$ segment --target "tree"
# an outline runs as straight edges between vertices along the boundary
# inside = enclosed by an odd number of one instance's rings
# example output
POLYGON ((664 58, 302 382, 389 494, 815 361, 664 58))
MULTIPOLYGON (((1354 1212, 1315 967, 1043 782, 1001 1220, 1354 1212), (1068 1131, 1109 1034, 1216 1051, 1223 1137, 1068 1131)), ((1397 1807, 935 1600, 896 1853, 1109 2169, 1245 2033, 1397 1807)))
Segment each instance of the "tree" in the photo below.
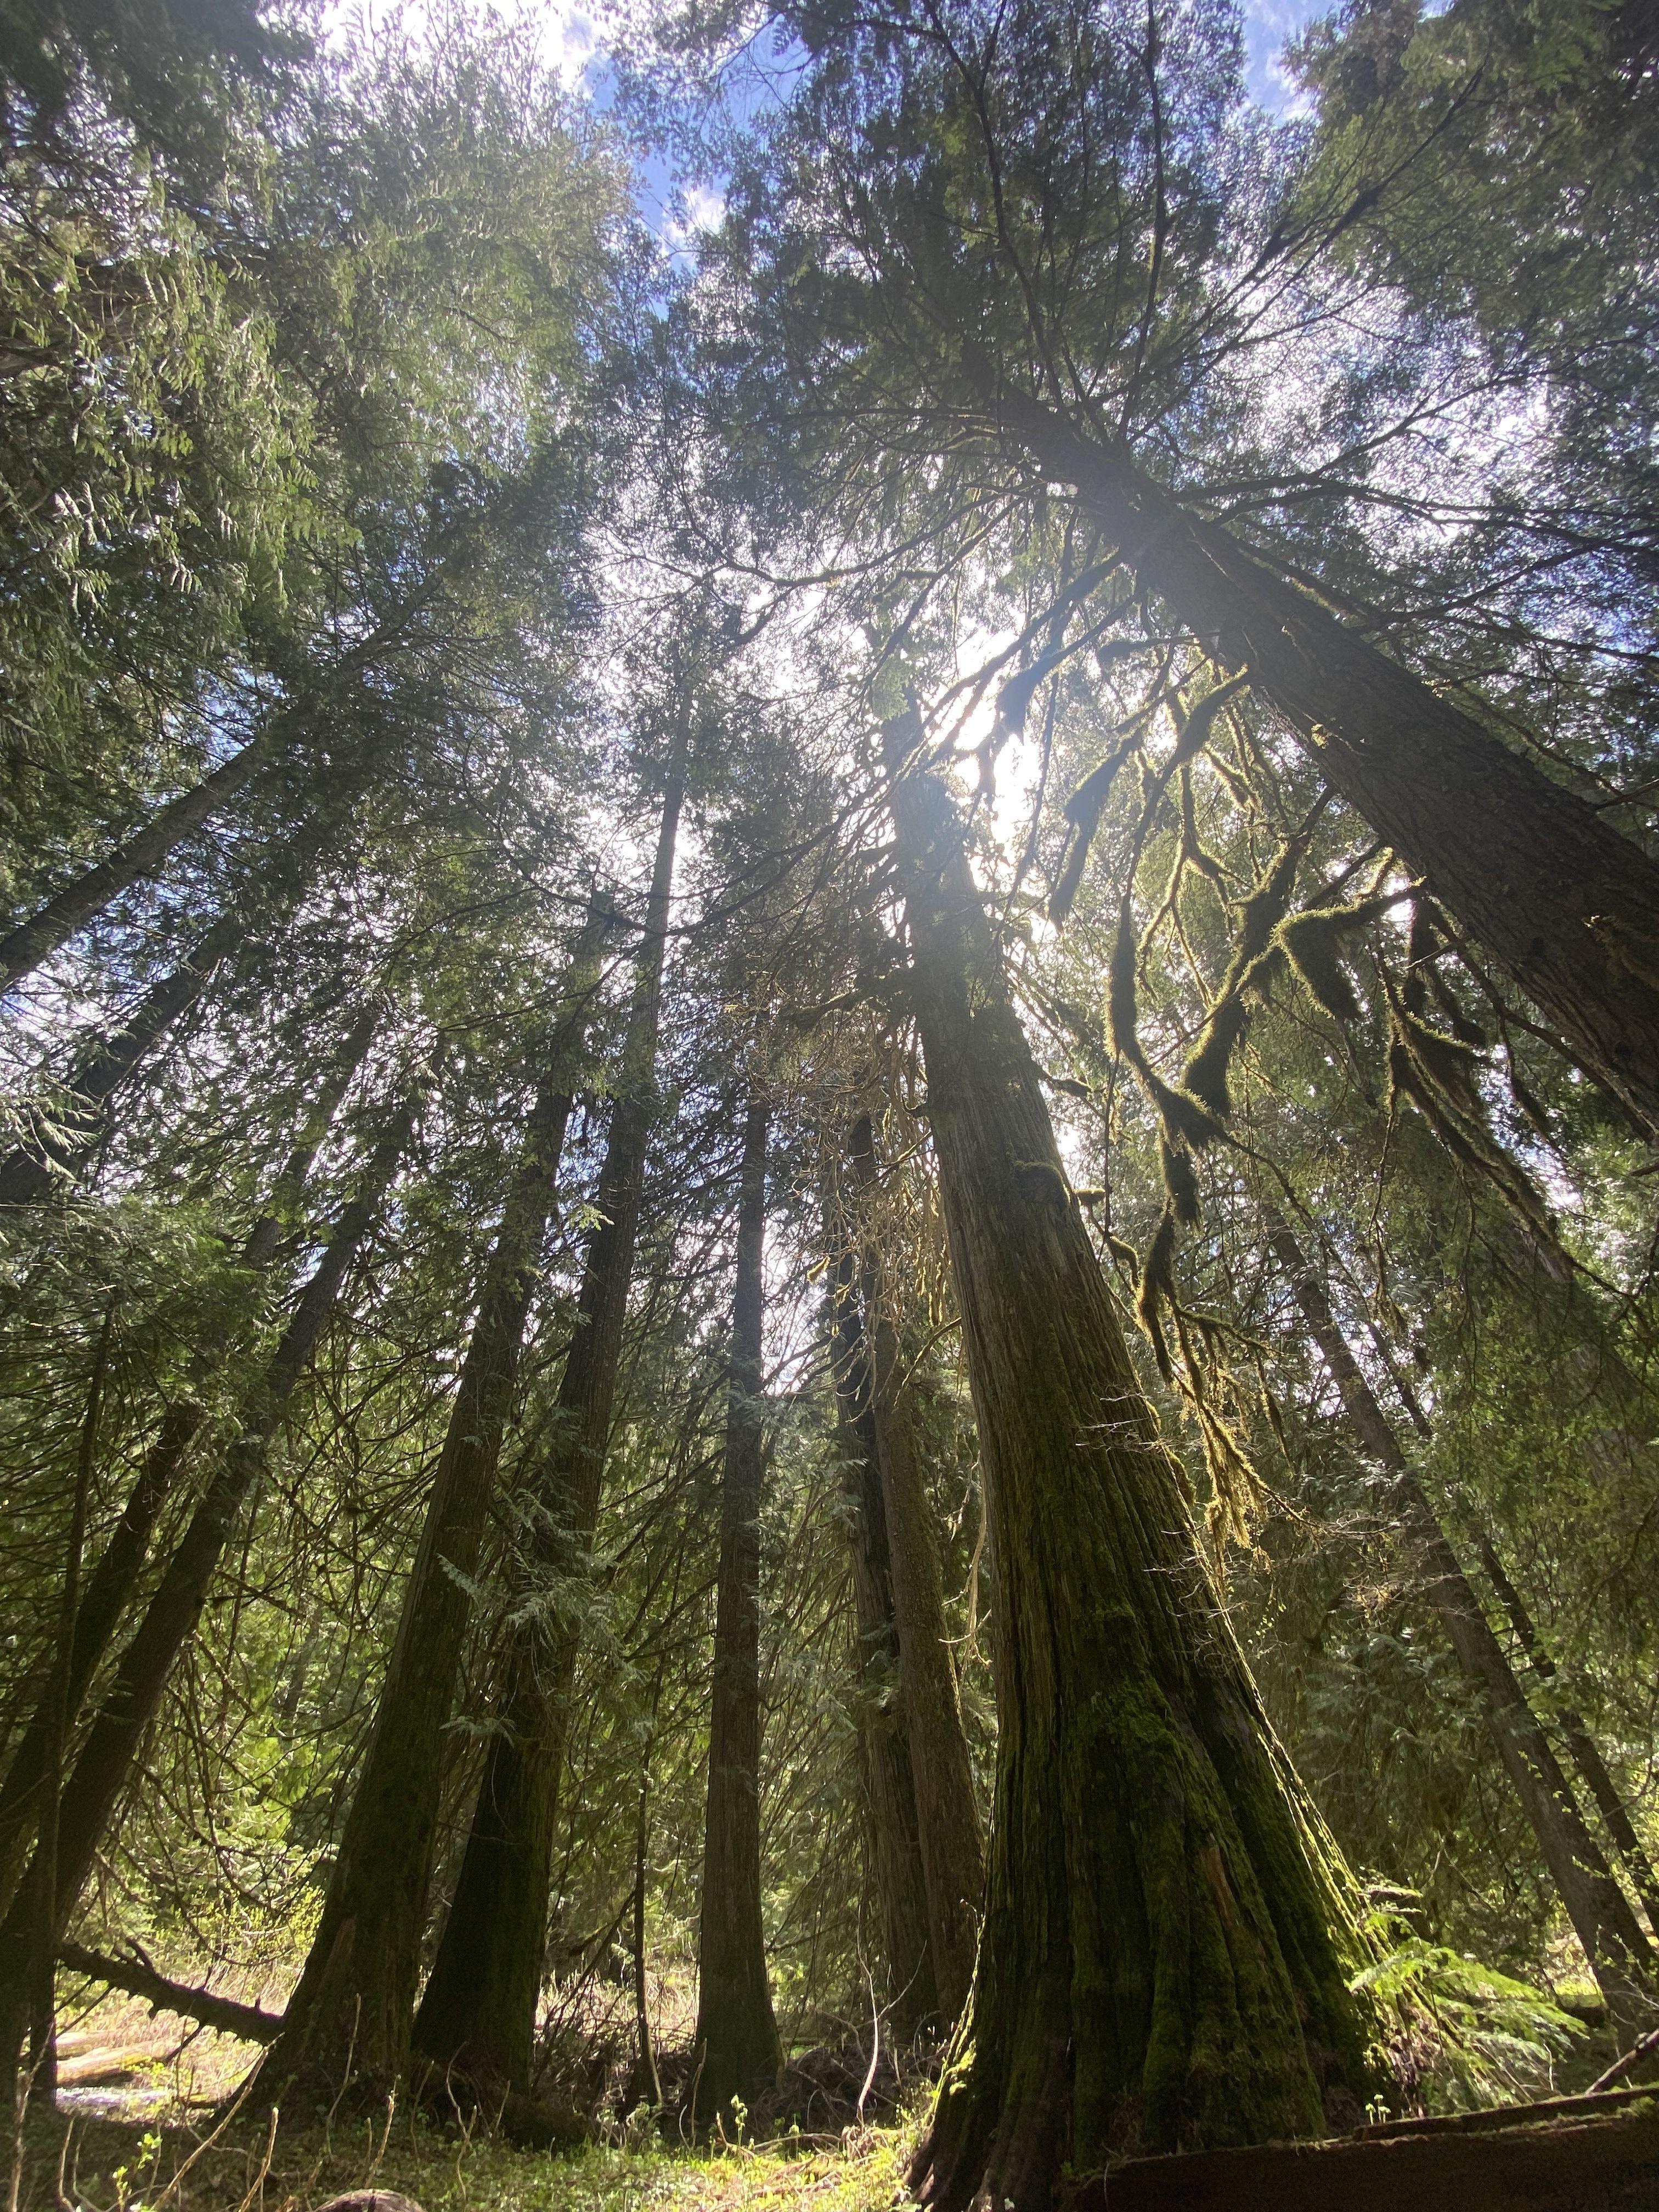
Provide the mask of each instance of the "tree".
POLYGON ((1364 2028, 1346 1978, 1357 1946, 1347 1878, 1275 1741, 1202 1565, 1174 1464, 1139 1389, 1056 1149, 1029 1048, 1012 1012, 946 793, 926 771, 921 718, 912 710, 884 724, 918 1025, 989 1498, 997 1588, 998 1784, 985 1919, 972 1997, 917 2171, 929 2201, 949 2209, 978 2195, 1036 2202, 1063 2160, 1086 2170, 1113 2148, 1263 2139, 1318 2128, 1323 2095, 1352 2098, 1366 2086, 1364 2028))
MULTIPOLYGON (((151 1534, 179 1480, 207 1413, 198 1392, 228 1348, 222 1340, 197 1346, 188 1389, 166 1405, 121 1515, 77 1599, 64 1680, 36 1709, 12 1753, 0 1790, 0 1908, 10 1901, 46 1785, 48 1744, 54 1729, 73 1729, 94 1676, 122 1620, 143 1567, 151 1534)), ((348 1037, 271 1193, 270 1208, 255 1223, 240 1253, 240 1265, 252 1274, 269 1267, 287 1220, 298 1206, 308 1173, 332 1119, 372 1041, 380 1009, 371 1004, 348 1037)))
POLYGON ((949 1649, 931 1503, 926 1495, 901 1394, 904 1380, 890 1285, 884 1279, 877 1216, 878 1176, 872 1120, 866 1115, 854 1126, 849 1147, 857 1208, 857 1234, 869 1362, 870 1413, 886 1529, 902 1705, 914 1783, 918 1834, 927 1891, 929 1949, 941 2012, 947 2022, 960 2018, 972 1977, 983 1876, 979 1822, 955 1674, 949 1649))
POLYGON ((599 1511, 648 1142, 654 1116, 657 1036, 677 837, 684 789, 690 708, 684 701, 672 745, 618 1088, 597 1197, 599 1218, 586 1254, 576 1334, 567 1354, 558 1395, 556 1429, 520 1502, 526 1581, 501 1657, 497 1729, 490 1738, 456 1888, 414 2027, 416 2051, 482 2087, 528 2090, 536 2008, 545 1952, 552 1840, 580 1620, 557 1600, 557 1583, 579 1586, 599 1511))
POLYGON ((404 2078, 436 1831, 444 1756, 487 1519, 495 1498, 497 1468, 548 1226, 556 1204, 560 1162, 574 1092, 584 1066, 604 941, 613 920, 608 901, 597 896, 573 951, 562 1009, 543 1047, 541 1077, 499 1231, 483 1270, 476 1321, 432 1484, 420 1546, 404 1589, 398 1634, 318 1929, 276 2041, 261 2064, 268 2093, 285 2095, 292 2087, 337 2090, 352 2075, 387 2086, 404 2078))
MULTIPOLYGON (((837 514, 898 591, 909 546, 927 541, 940 580, 1002 543, 1018 560, 1013 515, 1072 502, 1078 599, 1120 568, 1221 667, 1241 672, 1314 752, 1326 775, 1539 1008, 1575 1058, 1650 1130, 1659 1112, 1659 1000, 1648 933, 1659 886, 1646 852, 1498 734, 1477 694, 1462 707, 1372 639, 1390 627, 1387 572, 1310 576, 1302 538, 1322 498, 1342 520, 1367 501, 1367 467, 1403 430, 1375 420, 1312 468, 1274 447, 1253 354, 1258 319, 1298 333, 1330 309, 1322 232, 1298 226, 1239 120, 1231 23, 1209 7, 1181 14, 1167 41, 1158 14, 1106 5, 1073 18, 1059 40, 1036 10, 1008 20, 969 5, 871 18, 810 11, 787 20, 814 58, 799 90, 740 171, 727 224, 708 258, 726 279, 710 331, 708 374, 750 423, 744 465, 775 467, 796 507, 837 514), (804 150, 835 147, 821 167, 804 150)), ((1352 410, 1337 384, 1324 410, 1345 431, 1352 410)), ((1385 373, 1409 379, 1412 363, 1396 355, 1385 373)), ((1392 623, 1409 623, 1409 587, 1392 623)))
POLYGON ((741 1170, 726 1438, 723 1474, 699 1960, 698 2013, 695 2039, 699 2059, 698 2112, 720 2114, 737 2099, 752 2106, 774 2083, 782 2057, 768 1982, 763 1922, 759 1774, 762 1717, 759 1674, 759 1516, 765 1458, 763 1337, 768 1111, 764 1099, 752 1097, 746 1109, 741 1170))
POLYGON ((1613 2015, 1628 2037, 1648 2018, 1659 1960, 1583 1820, 1582 1813, 1533 1711, 1459 1564, 1456 1556, 1335 1320, 1325 1287, 1310 1267, 1291 1228, 1280 1218, 1268 1220, 1269 1242, 1291 1283, 1298 1306, 1340 1389, 1346 1412, 1365 1446, 1391 1477, 1405 1533, 1417 1557, 1424 1585, 1462 1666, 1478 1685, 1497 1745, 1613 2015))
POLYGON ((857 1707, 863 1793, 866 1802, 872 1877, 887 1973, 890 2014, 900 2033, 908 2034, 937 2017, 940 2008, 931 1948, 928 1889, 921 1850, 916 1791, 907 1718, 897 1694, 900 1658, 870 1356, 858 1291, 855 1255, 845 1246, 836 1265, 832 1311, 834 1377, 847 1503, 860 1662, 857 1707))
POLYGON ((36 1905, 36 1883, 27 1875, 0 1926, 0 2053, 8 2069, 13 2066, 29 2006, 29 1969, 40 1942, 34 1924, 37 1910, 49 1929, 53 1952, 78 1902, 104 1830, 173 1668, 191 1635, 233 1528, 264 1465, 270 1442, 328 1320, 349 1267, 372 1224, 410 1139, 422 1097, 418 1085, 391 1115, 367 1164, 356 1197, 341 1215, 264 1374, 247 1401, 242 1431, 207 1485, 127 1645, 57 1805, 51 1832, 52 1892, 36 1905))

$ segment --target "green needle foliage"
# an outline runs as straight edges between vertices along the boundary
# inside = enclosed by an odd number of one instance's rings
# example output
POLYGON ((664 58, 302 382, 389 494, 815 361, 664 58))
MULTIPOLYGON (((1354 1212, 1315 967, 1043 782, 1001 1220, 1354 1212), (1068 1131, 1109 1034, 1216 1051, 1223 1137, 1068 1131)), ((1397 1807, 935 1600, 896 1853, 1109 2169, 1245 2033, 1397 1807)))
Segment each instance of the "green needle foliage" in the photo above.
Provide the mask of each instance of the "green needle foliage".
MULTIPOLYGON (((373 30, 252 6, 0 7, 0 2030, 43 2143, 57 2026, 110 1985, 53 1969, 64 1942, 125 1987, 298 2007, 242 2117, 283 2072, 282 2130, 410 2129, 374 2170, 434 2191, 432 2127, 472 2202, 556 2201, 495 2136, 591 2150, 558 2186, 733 2205, 791 2184, 759 2138, 795 2142, 803 2201, 886 2201, 903 2157, 935 2203, 1047 2207, 1065 2169, 1582 2088, 1659 2009, 1659 1297, 1655 483, 1655 28, 1644 1, 1358 0, 1295 43, 1291 119, 1246 99, 1240 18, 1223 0, 653 8, 609 22, 599 68, 557 74, 520 29, 456 5, 373 30), (732 2094, 699 2027, 700 1930, 738 1929, 753 2014, 756 1925, 782 2060, 732 2094), (420 1827, 380 1936, 353 1911, 353 1802, 418 1742, 420 1827), (428 2066, 415 2005, 506 1958, 490 2034, 428 2066), (767 1125, 759 1388, 751 1368, 758 1183, 740 1141, 751 1104, 767 1125), (648 904, 666 791, 680 807, 672 897, 648 904), (78 1887, 66 1865, 88 1793, 112 1807, 78 1887), (630 1011, 650 948, 662 953, 654 1057, 630 1011), (205 1581, 189 1585, 191 1528, 232 1496, 205 1581), (706 1853, 712 1735, 728 1848, 706 1853), (432 1500, 465 1468, 453 1553, 432 1500)), ((232 2098, 259 2057, 251 2039, 199 2086, 232 2098)))

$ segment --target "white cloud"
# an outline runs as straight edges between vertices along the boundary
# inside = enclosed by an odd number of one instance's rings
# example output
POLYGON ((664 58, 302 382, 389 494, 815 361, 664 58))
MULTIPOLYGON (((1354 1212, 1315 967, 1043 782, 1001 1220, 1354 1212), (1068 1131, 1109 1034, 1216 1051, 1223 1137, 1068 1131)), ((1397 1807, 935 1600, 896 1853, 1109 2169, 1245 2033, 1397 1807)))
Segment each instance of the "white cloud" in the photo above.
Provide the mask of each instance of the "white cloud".
POLYGON ((1306 104, 1280 59, 1285 42, 1316 17, 1331 12, 1335 0, 1249 0, 1244 11, 1248 90, 1260 104, 1278 116, 1303 112, 1306 104))

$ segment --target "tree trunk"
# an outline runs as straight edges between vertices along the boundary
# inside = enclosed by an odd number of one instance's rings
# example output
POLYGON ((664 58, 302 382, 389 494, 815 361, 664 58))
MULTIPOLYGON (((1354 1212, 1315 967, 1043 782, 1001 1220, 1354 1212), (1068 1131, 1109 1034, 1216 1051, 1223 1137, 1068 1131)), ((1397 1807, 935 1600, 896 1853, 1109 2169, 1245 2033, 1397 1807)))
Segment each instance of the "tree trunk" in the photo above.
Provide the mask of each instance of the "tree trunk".
POLYGON ((169 802, 111 855, 60 890, 32 916, 0 940, 0 996, 9 991, 92 921, 121 892, 158 870, 178 845, 224 807, 282 748, 285 738, 282 723, 274 722, 196 786, 169 802))
POLYGON ((49 2106, 56 2094, 55 1982, 58 1931, 54 1916, 58 1809, 71 1714, 70 1695, 88 1515, 116 1314, 116 1300, 112 1295, 100 1333, 82 1426, 62 1590, 55 1662, 42 1709, 45 1723, 38 1841, 29 1904, 34 1919, 33 1952, 26 1973, 0 1991, 0 2085, 9 2109, 18 2104, 16 2060, 24 2027, 28 2030, 27 2094, 41 2094, 49 2106))
MULTIPOLYGON (((122 1514, 94 1567, 76 1609, 67 1686, 67 1726, 73 1729, 94 1675, 114 1636, 138 1579, 156 1518, 173 1488, 206 1412, 195 1394, 222 1355, 204 1350, 196 1355, 186 1394, 167 1407, 122 1514)), ((271 1210, 254 1224, 243 1249, 242 1267, 261 1272, 274 1255, 285 1214, 296 1201, 319 1146, 373 1036, 377 1010, 371 1008, 360 1018, 271 1193, 271 1210)), ((21 1735, 0 1791, 0 1912, 10 1903, 36 1822, 52 1722, 45 1698, 21 1735)))
POLYGON ((570 1597, 584 1579, 597 1522, 629 1286, 647 1140, 655 1110, 654 1060, 674 854, 683 794, 684 736, 670 769, 624 1051, 623 1077, 597 1194, 599 1221, 587 1245, 574 1335, 561 1380, 553 1440, 522 1501, 526 1604, 507 1637, 492 1733, 456 1888, 413 2031, 416 2051, 482 2088, 528 2091, 545 1948, 551 1856, 570 1690, 581 1637, 570 1597))
POLYGON ((931 2204, 1047 2206, 1062 2161, 1087 2172, 1114 2150, 1244 2142, 1316 2133, 1326 2124, 1322 2092, 1350 2118, 1367 2079, 1364 2023, 1346 1984, 1358 1946, 1354 1887, 1273 1735, 1199 1551, 1182 1476, 1139 1385, 1089 1235, 1061 1169, 1036 1066, 1012 1007, 945 788, 918 768, 924 732, 914 710, 884 728, 931 1121, 978 1427, 993 1547, 1000 1739, 986 1914, 971 1996, 916 2172, 931 2204))
POLYGON ((549 1222, 556 1207, 560 1155, 598 989, 610 906, 596 898, 575 948, 560 1018, 549 1043, 523 1152, 483 1279, 477 1315, 435 1473, 420 1545, 403 1595, 398 1626, 365 1763, 350 1804, 320 1922, 279 2036, 261 2066, 261 2090, 271 2098, 340 2094, 350 2073, 374 2094, 388 2093, 405 2074, 449 1729, 501 1450, 549 1222))
POLYGON ((1007 390, 999 397, 1001 422, 1054 477, 1077 483, 1084 506, 1120 544, 1123 559, 1229 666, 1248 667, 1251 684, 1300 733, 1331 782, 1540 1009, 1585 1070, 1604 1083, 1647 1130, 1659 1134, 1659 867, 1583 798, 1560 785, 1239 544, 1226 529, 1194 516, 1120 453, 1103 448, 1039 401, 1007 390))
POLYGON ((759 1781, 762 1721, 759 1664, 760 1592, 759 1516, 763 1472, 763 1255, 769 1109, 754 1098, 745 1115, 737 1243, 712 1687, 706 1833, 700 1921, 697 2107, 692 2123, 728 2109, 734 2096, 751 2106, 775 2086, 782 2053, 768 1983, 762 1908, 759 1781))
POLYGON ((19 1146, 0 1163, 0 1206, 27 1205, 48 1196, 60 1176, 75 1176, 95 1148, 102 1133, 107 1101, 141 1060, 202 992, 214 967, 246 933, 240 917, 227 914, 213 925, 180 967, 150 988, 124 1029, 87 1056, 69 1083, 67 1105, 59 1125, 40 1131, 38 1152, 19 1146))
POLYGON ((854 1255, 844 1248, 836 1260, 833 1322, 833 1364, 847 1500, 859 1650, 858 1734, 860 1777, 867 1808, 872 1877, 887 1977, 887 2011, 897 2035, 908 2040, 938 2022, 940 2011, 929 1936, 928 1895, 920 1839, 915 1780, 899 1686, 900 1660, 869 1353, 857 1294, 854 1255))
POLYGON ((649 1826, 650 1748, 647 1743, 637 1804, 633 1902, 632 1958, 639 2074, 641 2081, 650 2085, 653 2111, 660 2112, 663 2106, 662 2086, 656 2058, 649 2013, 647 1933, 649 1826))
POLYGON ((885 1514, 902 1698, 915 1793, 917 1824, 927 1887, 930 1948, 939 2000, 949 2024, 960 2017, 971 1983, 983 1886, 983 1867, 977 1805, 946 1626, 933 1509, 913 1448, 908 1419, 899 1395, 902 1376, 899 1340, 868 1209, 878 1182, 872 1124, 866 1115, 852 1133, 853 1171, 866 1212, 859 1239, 866 1335, 872 1364, 872 1416, 885 1514))
POLYGON ((1494 1742, 1613 2019, 1625 2035, 1651 2016, 1658 1961, 1584 1821, 1572 1791, 1433 1510, 1335 1320, 1324 1285, 1310 1267, 1289 1224, 1267 1211, 1268 1239, 1290 1282, 1310 1333, 1335 1380, 1351 1424, 1364 1449, 1391 1476, 1402 1528, 1417 1558, 1424 1594, 1433 1607, 1462 1668, 1479 1689, 1494 1742))
MULTIPOLYGON (((335 1303, 345 1273, 370 1227, 409 1138, 422 1093, 417 1091, 401 1109, 376 1146, 357 1194, 343 1212, 245 1413, 244 1430, 204 1493, 117 1668, 112 1683, 76 1761, 58 1804, 52 1904, 54 1948, 72 1917, 109 1819, 175 1662, 188 1641, 236 1519, 265 1463, 269 1443, 335 1303)), ((32 1869, 0 1926, 0 2012, 30 1953, 32 1869)))
POLYGON ((1582 1714, 1559 1696, 1557 1667, 1486 1530, 1475 1525, 1473 1537, 1481 1564, 1534 1672, 1555 1692, 1553 1709, 1570 1755, 1595 1801, 1644 1909, 1654 1937, 1659 1941, 1659 1881, 1624 1799, 1582 1714))

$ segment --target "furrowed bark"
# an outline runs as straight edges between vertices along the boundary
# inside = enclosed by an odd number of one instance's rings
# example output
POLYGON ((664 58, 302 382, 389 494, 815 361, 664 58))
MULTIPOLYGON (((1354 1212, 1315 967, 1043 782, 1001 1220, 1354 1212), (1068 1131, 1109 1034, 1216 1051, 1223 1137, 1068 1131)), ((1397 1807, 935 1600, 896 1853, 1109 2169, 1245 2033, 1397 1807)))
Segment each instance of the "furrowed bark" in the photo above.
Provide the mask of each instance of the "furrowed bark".
MULTIPOLYGON (((137 1582, 156 1518, 173 1489, 206 1413, 195 1394, 222 1356, 203 1351, 193 1360, 189 1391, 167 1407, 123 1512, 90 1576, 76 1611, 68 1683, 68 1724, 72 1728, 137 1582)), ((355 1027, 331 1081, 277 1180, 271 1198, 272 1210, 255 1223, 244 1247, 240 1264, 249 1271, 262 1271, 274 1255, 285 1213, 297 1200, 318 1148, 373 1036, 376 1011, 371 1007, 355 1027)), ((50 1723, 44 1699, 25 1729, 0 1789, 0 1912, 10 1903, 37 1821, 50 1723)))
MULTIPOLYGON (((422 1092, 417 1090, 399 1110, 377 1145, 356 1195, 343 1212, 246 1412, 243 1431, 206 1488, 115 1671, 113 1680, 76 1760, 59 1803, 52 1911, 54 1945, 60 1943, 93 1866, 106 1827, 177 1659, 189 1640, 234 1522, 265 1465, 270 1442, 331 1311, 347 1270, 371 1226, 411 1132, 422 1092)), ((30 1880, 26 1879, 0 1927, 0 1993, 17 1978, 28 1955, 30 1880)))
POLYGON ((920 1840, 915 1780, 898 1683, 900 1659, 868 1348, 856 1287, 856 1263, 850 1249, 841 1249, 834 1281, 833 1358, 859 1645, 860 1694, 857 1709, 860 1778, 866 1805, 872 1879, 887 1975, 887 2014, 898 2035, 908 2039, 938 2022, 940 2009, 929 1937, 928 1896, 920 1840))
POLYGON ((596 899, 578 943, 518 1168, 483 1279, 477 1315, 435 1474, 420 1545, 404 1593, 398 1632, 364 1766, 352 1800, 319 1929, 286 2012, 283 2031, 262 2065, 261 2088, 273 2098, 314 2093, 332 2099, 351 2073, 377 2090, 388 2090, 408 2072, 409 2043, 450 1722, 502 1440, 519 1371, 525 1328, 556 1200, 559 1159, 598 991, 610 906, 596 899))
POLYGON ((95 1149, 103 1131, 108 1100, 144 1056, 202 992, 214 969, 246 933, 240 919, 227 914, 212 927, 179 969, 151 987, 124 1029, 88 1055, 70 1081, 65 1110, 60 1125, 40 1131, 38 1152, 19 1146, 0 1163, 0 1206, 29 1205, 47 1197, 62 1177, 74 1178, 95 1149))
POLYGON ((915 2177, 933 2205, 1048 2206, 1062 2163, 1088 2172, 1115 2150, 1247 2142, 1321 2132, 1330 2106, 1351 2120, 1367 2084, 1364 2021, 1346 1984, 1357 1954, 1356 1890, 1276 1741, 1202 1559, 1180 1473, 1139 1385, 1089 1234, 1061 1169, 1036 1064, 1013 1010, 946 790, 919 768, 925 735, 914 709, 883 729, 931 1121, 981 1447, 993 1550, 1000 1746, 986 1910, 973 1987, 915 2177))
POLYGON ((932 1506, 914 1450, 906 1407, 899 1400, 902 1368, 890 1296, 866 1213, 878 1182, 872 1126, 866 1115, 852 1132, 853 1175, 866 1211, 860 1246, 865 1320, 872 1368, 872 1417, 885 1514, 902 1697, 915 1794, 917 1824, 927 1894, 930 1948, 938 1995, 947 2024, 953 2024, 966 2003, 973 1972, 984 1876, 979 1820, 954 1665, 951 1658, 932 1506))
POLYGON ((998 396, 1001 426, 1036 457, 1050 477, 1077 483, 1082 502, 1119 544, 1140 580, 1280 712, 1303 738, 1328 779, 1540 1010, 1585 1070, 1603 1083, 1650 1133, 1659 1133, 1659 867, 1579 795, 1559 784, 1407 669, 1358 635, 1220 526, 1190 514, 1121 453, 1101 447, 1041 402, 1007 389, 998 396))
POLYGON ((481 2089, 527 2091, 530 2083, 536 2009, 544 1973, 552 1850, 570 1694, 581 1636, 568 1605, 548 1608, 543 1594, 562 1584, 567 1595, 583 1583, 597 1523, 631 1273, 647 1140, 655 1111, 654 1061, 675 845, 683 794, 684 735, 670 769, 624 1052, 623 1074, 597 1194, 599 1220, 587 1244, 574 1337, 561 1380, 553 1443, 524 1489, 521 1569, 529 1601, 508 1630, 484 1766, 452 1905, 413 2028, 416 2051, 481 2089))
POLYGON ((700 1922, 698 2013, 695 2037, 699 2064, 694 2127, 729 2108, 734 2095, 750 2106, 775 2084, 782 2054, 768 1981, 762 1911, 759 1778, 762 1718, 759 1668, 760 1578, 759 1516, 763 1475, 763 1259, 769 1114, 758 1098, 747 1108, 742 1159, 714 1638, 705 1844, 700 1922))
POLYGON ((1338 1386, 1348 1419, 1363 1447, 1391 1476, 1400 1523, 1418 1562, 1424 1594, 1434 1608, 1460 1664, 1479 1691, 1496 1747, 1615 2023, 1626 2037, 1650 2021, 1659 1989, 1659 1961, 1584 1821, 1573 1792, 1420 1483, 1364 1376, 1331 1309, 1326 1288, 1285 1221, 1267 1211, 1268 1239, 1291 1285, 1308 1329, 1338 1386))
POLYGON ((283 725, 275 722, 197 785, 167 805, 111 855, 59 891, 32 916, 0 940, 0 996, 9 991, 102 912, 113 899, 134 884, 156 872, 177 846, 223 808, 280 750, 286 740, 283 725))

